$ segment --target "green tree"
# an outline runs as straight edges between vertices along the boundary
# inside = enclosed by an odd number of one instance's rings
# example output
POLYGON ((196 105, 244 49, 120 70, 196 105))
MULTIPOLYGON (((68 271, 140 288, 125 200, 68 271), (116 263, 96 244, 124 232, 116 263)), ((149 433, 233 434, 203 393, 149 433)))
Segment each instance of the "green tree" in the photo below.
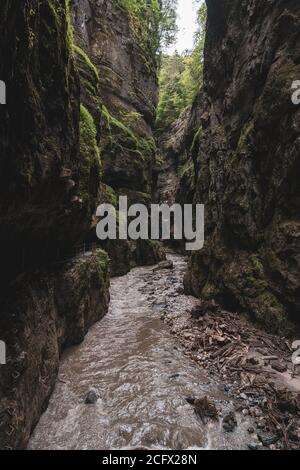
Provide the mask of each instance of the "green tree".
POLYGON ((171 56, 163 56, 159 82, 160 86, 160 98, 157 113, 157 128, 162 130, 166 128, 176 120, 181 112, 188 104, 186 93, 186 89, 183 85, 182 79, 186 67, 184 61, 185 60, 183 56, 176 53, 171 56))
POLYGON ((203 57, 205 37, 207 10, 206 12, 206 4, 198 0, 199 5, 197 19, 198 17, 198 25, 194 40, 194 47, 192 51, 186 51, 180 55, 177 52, 171 56, 163 55, 162 60, 159 80, 160 88, 160 98, 157 113, 157 129, 159 134, 167 129, 180 115, 185 108, 191 106, 196 94, 202 85, 203 77, 203 57))

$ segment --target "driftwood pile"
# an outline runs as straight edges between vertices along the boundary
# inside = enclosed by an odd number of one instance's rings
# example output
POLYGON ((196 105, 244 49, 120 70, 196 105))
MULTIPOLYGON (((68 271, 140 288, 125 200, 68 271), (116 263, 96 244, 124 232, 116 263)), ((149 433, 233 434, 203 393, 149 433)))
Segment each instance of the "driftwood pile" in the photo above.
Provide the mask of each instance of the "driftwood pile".
POLYGON ((195 412, 195 413, 201 420, 203 424, 207 424, 208 420, 210 419, 214 420, 218 420, 218 411, 215 405, 210 401, 209 400, 207 396, 203 398, 198 399, 200 398, 187 397, 186 399, 189 404, 193 405, 195 412))
MULTIPOLYGON (((213 302, 203 302, 190 312, 190 321, 183 325, 167 319, 172 327, 172 331, 180 340, 190 357, 203 367, 208 369, 209 375, 218 375, 225 385, 225 391, 236 396, 241 404, 237 410, 261 420, 264 424, 260 427, 268 435, 258 434, 263 446, 272 448, 279 443, 277 448, 300 449, 300 394, 290 390, 282 385, 278 379, 286 375, 292 378, 292 366, 291 357, 293 352, 290 342, 285 338, 269 334, 256 328, 244 319, 240 315, 224 311, 213 302)), ((203 420, 203 413, 199 415, 203 420)))

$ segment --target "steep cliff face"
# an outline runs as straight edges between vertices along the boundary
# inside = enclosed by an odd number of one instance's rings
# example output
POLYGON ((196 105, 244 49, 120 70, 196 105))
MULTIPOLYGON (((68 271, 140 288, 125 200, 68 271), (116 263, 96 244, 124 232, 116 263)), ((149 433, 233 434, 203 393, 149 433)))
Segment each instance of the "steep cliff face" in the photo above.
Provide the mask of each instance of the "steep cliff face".
POLYGON ((299 176, 300 108, 291 103, 291 83, 300 78, 300 13, 298 0, 271 0, 267 2, 239 0, 207 0, 208 20, 205 53, 204 87, 194 104, 189 123, 185 130, 180 152, 188 150, 186 158, 193 160, 196 177, 195 202, 206 204, 206 240, 204 249, 191 257, 189 271, 186 277, 186 289, 198 296, 218 298, 229 307, 249 312, 254 318, 272 330, 286 330, 289 318, 299 322, 300 228, 299 219, 300 207, 299 176))
POLYGON ((6 343, 7 364, 0 366, 0 448, 25 448, 31 431, 47 403, 55 382, 60 355, 64 347, 82 340, 89 326, 102 317, 107 310, 109 295, 108 259, 105 253, 96 250, 90 257, 77 257, 67 264, 62 261, 75 255, 74 245, 87 237, 97 202, 101 171, 97 131, 91 115, 80 101, 80 84, 73 58, 73 41, 67 2, 55 0, 28 0, 21 2, 1 1, 0 34, 1 39, 0 66, 1 80, 5 80, 7 88, 7 105, 0 107, 0 239, 2 247, 1 262, 0 311, 0 339, 6 343))
POLYGON ((152 174, 155 164, 156 150, 152 132, 152 127, 154 123, 157 101, 157 81, 155 57, 151 56, 150 45, 148 50, 140 44, 133 27, 131 14, 122 3, 109 0, 95 1, 77 1, 72 2, 73 21, 75 29, 76 42, 88 55, 98 71, 100 82, 99 86, 101 98, 103 105, 102 112, 101 133, 102 137, 101 146, 104 169, 104 181, 116 190, 122 189, 151 194, 152 184, 152 174))
MULTIPOLYGON (((156 57, 151 48, 150 40, 141 39, 141 19, 126 7, 128 2, 107 0, 72 0, 70 5, 76 45, 77 63, 80 71, 82 98, 84 104, 93 116, 100 140, 99 144, 103 168, 103 181, 98 192, 98 203, 108 202, 116 206, 119 194, 127 196, 129 204, 142 203, 149 205, 156 183, 159 168, 155 141, 153 135, 158 90, 156 57), (95 83, 95 73, 98 77, 95 83)), ((157 243, 144 241, 139 243, 109 241, 102 246, 108 251, 112 261, 111 265, 112 273, 118 275, 124 274, 136 264, 153 264, 165 257, 157 243)))

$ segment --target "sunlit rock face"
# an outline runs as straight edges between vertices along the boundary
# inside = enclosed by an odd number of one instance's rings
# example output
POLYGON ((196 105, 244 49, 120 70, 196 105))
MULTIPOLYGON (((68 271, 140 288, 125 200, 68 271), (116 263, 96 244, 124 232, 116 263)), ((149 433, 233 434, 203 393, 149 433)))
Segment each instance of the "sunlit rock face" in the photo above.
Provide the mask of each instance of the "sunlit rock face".
POLYGON ((272 330, 289 330, 289 319, 299 322, 300 228, 299 220, 300 206, 299 180, 300 160, 300 108, 292 103, 291 82, 300 79, 300 40, 299 36, 300 18, 299 2, 295 0, 245 1, 225 1, 207 0, 208 20, 205 54, 204 86, 194 105, 184 135, 180 152, 187 152, 187 158, 193 159, 195 174, 194 201, 206 204, 206 241, 204 249, 191 257, 186 283, 187 290, 201 297, 217 297, 228 307, 250 313, 253 318, 272 330))
POLYGON ((149 47, 141 44, 134 30, 130 14, 116 2, 109 0, 92 1, 82 0, 71 1, 73 22, 77 44, 87 53, 99 72, 101 98, 104 106, 101 125, 102 137, 101 148, 103 157, 104 181, 116 190, 121 188, 150 194, 152 190, 153 178, 156 160, 156 152, 152 130, 154 125, 158 93, 156 58, 149 47), (128 131, 118 125, 122 123, 128 131))

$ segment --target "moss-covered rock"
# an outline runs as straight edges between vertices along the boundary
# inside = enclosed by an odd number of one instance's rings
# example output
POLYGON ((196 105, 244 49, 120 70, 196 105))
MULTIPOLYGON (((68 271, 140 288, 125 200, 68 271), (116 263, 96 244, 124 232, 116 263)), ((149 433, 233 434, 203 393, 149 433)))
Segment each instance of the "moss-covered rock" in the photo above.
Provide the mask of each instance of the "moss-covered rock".
POLYGON ((166 259, 166 255, 162 245, 160 242, 151 240, 140 240, 136 243, 135 254, 135 258, 137 266, 150 266, 158 263, 166 259))
MULTIPOLYGON (((71 13, 74 30, 74 43, 73 48, 80 77, 81 91, 81 102, 93 117, 96 126, 103 170, 103 180, 98 192, 98 204, 105 202, 112 203, 116 208, 119 195, 127 195, 129 205, 137 203, 150 204, 159 168, 157 164, 157 150, 153 134, 157 96, 157 60, 149 40, 145 40, 145 17, 137 15, 129 6, 128 2, 107 0, 92 5, 87 0, 71 2, 71 13), (100 108, 101 119, 97 112, 100 108)), ((113 275, 125 274, 143 258, 134 242, 112 240, 102 244, 103 248, 108 252, 111 259, 111 271, 113 275)), ((96 241, 95 228, 97 221, 94 217, 90 239, 96 241)), ((149 252, 149 257, 155 262, 157 257, 149 252)))
POLYGON ((101 145, 101 152, 104 157, 104 181, 116 189, 121 188, 127 188, 130 190, 142 191, 151 194, 152 188, 152 166, 155 159, 156 151, 156 146, 153 137, 144 129, 142 116, 135 112, 119 112, 117 117, 113 116, 104 105, 102 112, 101 134, 102 136, 101 145))
MULTIPOLYGON (((120 276, 128 273, 133 267, 145 265, 153 265, 165 259, 165 253, 162 246, 159 242, 148 240, 143 240, 133 241, 116 239, 118 240, 107 240, 100 243, 103 249, 108 253, 110 260, 110 271, 112 276, 120 276)), ((128 205, 139 203, 149 206, 152 203, 148 194, 120 189, 118 194, 109 186, 102 184, 99 193, 99 204, 107 203, 112 205, 116 208, 117 226, 117 231, 119 226, 119 214, 118 210, 119 204, 119 195, 128 195, 128 205)), ((90 240, 95 242, 95 227, 98 221, 95 217, 90 235, 90 240)))
POLYGON ((99 87, 100 83, 98 71, 85 51, 75 44, 73 44, 73 52, 77 69, 79 73, 80 81, 80 102, 89 112, 92 116, 97 130, 97 141, 99 144, 99 134, 102 105, 99 87))

